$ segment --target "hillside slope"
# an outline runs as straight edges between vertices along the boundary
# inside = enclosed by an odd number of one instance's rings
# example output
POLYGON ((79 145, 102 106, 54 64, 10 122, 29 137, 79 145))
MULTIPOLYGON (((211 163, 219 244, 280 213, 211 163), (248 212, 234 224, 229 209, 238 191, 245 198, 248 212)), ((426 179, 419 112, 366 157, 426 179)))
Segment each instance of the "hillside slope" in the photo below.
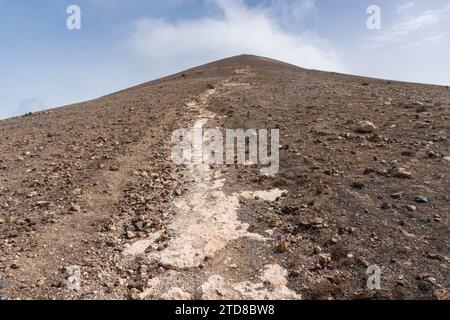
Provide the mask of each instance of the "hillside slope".
POLYGON ((269 59, 251 56, 240 56, 209 64, 91 101, 11 119, 0 122, 0 299, 344 299, 393 298, 448 299, 450 286, 449 272, 450 120, 450 89, 446 87, 396 82, 307 70, 269 59), (273 176, 262 175, 259 166, 175 165, 171 160, 171 135, 175 129, 190 128, 200 119, 210 128, 237 129, 280 129, 280 172, 273 176), (367 290, 367 268, 376 265, 381 269, 381 291, 367 290), (358 128, 361 121, 371 121, 376 127, 363 132, 358 128))

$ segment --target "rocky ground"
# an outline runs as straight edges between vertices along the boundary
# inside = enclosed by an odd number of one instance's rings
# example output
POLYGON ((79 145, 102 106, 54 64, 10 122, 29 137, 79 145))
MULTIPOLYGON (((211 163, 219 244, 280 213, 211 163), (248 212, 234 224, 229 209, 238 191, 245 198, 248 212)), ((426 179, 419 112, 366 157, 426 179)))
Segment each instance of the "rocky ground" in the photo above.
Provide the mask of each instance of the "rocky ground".
POLYGON ((450 115, 450 89, 446 87, 395 82, 307 70, 264 58, 241 56, 213 63, 88 102, 0 121, 0 299, 395 299, 449 299, 450 281, 449 277, 450 115), (171 133, 178 128, 191 128, 196 120, 211 128, 280 129, 280 173, 272 176, 262 175, 260 166, 176 165, 171 161, 171 133), (381 290, 367 289, 367 267, 375 265, 381 269, 381 290))

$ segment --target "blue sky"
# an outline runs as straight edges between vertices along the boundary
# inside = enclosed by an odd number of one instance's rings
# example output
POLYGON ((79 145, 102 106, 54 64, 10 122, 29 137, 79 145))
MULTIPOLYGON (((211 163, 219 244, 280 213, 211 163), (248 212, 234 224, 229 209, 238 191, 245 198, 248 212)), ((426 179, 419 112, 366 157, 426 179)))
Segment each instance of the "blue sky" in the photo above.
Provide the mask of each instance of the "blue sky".
POLYGON ((305 67, 407 81, 450 85, 450 0, 393 1, 389 0, 195 0, 38 0, 0 0, 0 119, 29 112, 90 99, 210 61, 237 54, 248 53, 272 57, 305 67), (67 30, 67 7, 74 4, 81 8, 81 30, 67 30), (381 10, 381 30, 369 30, 365 22, 369 16, 366 11, 370 5, 377 5, 381 10))

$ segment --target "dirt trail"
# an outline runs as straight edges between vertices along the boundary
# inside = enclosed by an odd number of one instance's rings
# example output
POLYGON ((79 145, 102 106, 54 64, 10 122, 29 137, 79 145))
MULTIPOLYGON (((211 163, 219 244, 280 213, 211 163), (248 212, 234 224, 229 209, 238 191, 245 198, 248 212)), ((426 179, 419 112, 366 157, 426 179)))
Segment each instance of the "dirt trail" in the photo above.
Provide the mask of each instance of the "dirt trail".
MULTIPOLYGON (((249 225, 240 221, 238 215, 240 197, 253 198, 258 197, 272 202, 283 194, 281 189, 254 192, 237 190, 229 196, 225 191, 225 179, 219 169, 213 169, 208 163, 210 155, 203 153, 203 163, 188 165, 185 174, 189 183, 187 187, 188 192, 174 202, 178 214, 170 223, 168 228, 173 236, 164 250, 158 252, 153 250, 147 255, 151 262, 158 264, 171 271, 163 275, 150 280, 145 291, 141 294, 141 298, 186 299, 197 297, 204 299, 300 299, 299 295, 287 288, 287 271, 277 264, 265 265, 260 272, 257 283, 246 279, 236 282, 229 273, 210 268, 204 268, 205 260, 213 260, 217 252, 224 250, 223 255, 227 255, 227 246, 233 241, 244 238, 262 242, 270 240, 264 236, 248 231, 249 225), (202 276, 192 275, 193 279, 187 279, 194 269, 203 268, 202 276)), ((204 126, 218 115, 207 110, 210 100, 221 93, 222 89, 250 85, 245 82, 236 82, 234 77, 218 84, 214 89, 210 89, 197 99, 186 104, 187 111, 196 114, 195 126, 204 126)), ((156 240, 161 235, 155 234, 153 238, 137 241, 124 253, 129 256, 142 254, 157 247, 156 240)), ((234 72, 240 78, 252 76, 250 69, 241 69, 234 72)), ((241 264, 247 257, 238 253, 237 265, 241 264)), ((253 274, 256 270, 242 270, 242 274, 253 274)), ((195 153, 203 150, 194 150, 195 153)))

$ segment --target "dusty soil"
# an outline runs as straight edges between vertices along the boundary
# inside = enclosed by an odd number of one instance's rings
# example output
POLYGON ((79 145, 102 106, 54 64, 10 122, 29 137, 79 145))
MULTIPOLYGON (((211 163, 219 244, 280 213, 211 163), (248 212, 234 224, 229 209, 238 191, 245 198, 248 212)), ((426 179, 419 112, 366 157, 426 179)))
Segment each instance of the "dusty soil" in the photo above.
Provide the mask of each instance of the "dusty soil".
POLYGON ((450 91, 448 87, 403 83, 307 70, 261 57, 239 56, 203 66, 88 102, 0 121, 0 299, 449 299, 450 281, 449 277, 450 115, 450 91), (171 134, 178 128, 192 128, 195 121, 202 121, 207 128, 280 129, 280 173, 272 176, 262 175, 260 166, 176 165, 171 161, 171 134), (367 267, 375 265, 381 269, 381 290, 367 289, 367 267), (371 121, 362 128, 361 121, 371 121))

